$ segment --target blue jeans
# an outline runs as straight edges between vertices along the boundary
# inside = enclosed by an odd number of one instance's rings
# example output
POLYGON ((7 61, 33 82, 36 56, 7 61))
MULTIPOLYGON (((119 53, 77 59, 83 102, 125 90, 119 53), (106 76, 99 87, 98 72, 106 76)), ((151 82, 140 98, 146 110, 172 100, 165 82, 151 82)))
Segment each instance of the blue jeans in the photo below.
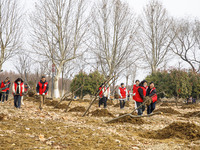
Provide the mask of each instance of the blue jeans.
MULTIPOLYGON (((138 115, 142 115, 144 110, 145 110, 145 106, 142 106, 142 107, 138 109, 138 115)), ((136 102, 137 107, 138 107, 144 103, 141 102, 136 102)))
POLYGON ((21 106, 21 96, 19 95, 15 95, 14 98, 14 105, 16 108, 20 108, 21 106))
POLYGON ((156 103, 155 101, 153 104, 153 101, 147 108, 147 114, 151 114, 153 111, 154 109, 155 111, 156 103))

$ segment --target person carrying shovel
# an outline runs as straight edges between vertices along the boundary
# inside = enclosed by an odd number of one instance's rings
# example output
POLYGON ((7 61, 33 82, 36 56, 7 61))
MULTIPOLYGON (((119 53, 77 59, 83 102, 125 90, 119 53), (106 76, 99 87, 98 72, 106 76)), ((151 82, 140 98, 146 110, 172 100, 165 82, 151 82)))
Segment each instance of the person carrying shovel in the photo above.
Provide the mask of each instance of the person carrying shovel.
POLYGON ((21 108, 21 98, 24 94, 24 84, 22 79, 20 78, 19 78, 16 80, 15 81, 13 85, 13 89, 12 87, 14 98, 14 106, 17 108, 21 108))

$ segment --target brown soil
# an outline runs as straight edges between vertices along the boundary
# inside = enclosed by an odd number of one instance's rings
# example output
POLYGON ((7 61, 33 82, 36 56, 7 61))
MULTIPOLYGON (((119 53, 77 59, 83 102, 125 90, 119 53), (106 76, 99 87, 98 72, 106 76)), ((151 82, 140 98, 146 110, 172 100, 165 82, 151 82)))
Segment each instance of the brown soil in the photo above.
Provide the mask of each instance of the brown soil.
POLYGON ((170 104, 168 103, 163 103, 159 106, 170 106, 170 104))
POLYGON ((187 104, 189 105, 186 104, 182 106, 181 109, 194 109, 199 108, 199 105, 197 104, 187 104))
POLYGON ((140 136, 146 138, 163 139, 175 138, 191 140, 200 140, 200 126, 198 126, 192 123, 176 122, 175 122, 160 130, 152 131, 145 133, 141 133, 140 136))
POLYGON ((78 99, 75 101, 82 102, 91 102, 91 100, 87 99, 78 99))
POLYGON ((45 105, 50 106, 56 106, 57 105, 56 109, 57 108, 58 109, 66 109, 67 107, 67 103, 61 103, 58 105, 56 104, 59 102, 54 100, 53 101, 49 100, 46 100, 45 103, 45 105))
POLYGON ((35 92, 33 90, 29 90, 28 93, 29 98, 30 97, 34 97, 35 96, 35 92))
POLYGON ((108 100, 107 103, 108 106, 110 106, 114 105, 113 100, 108 100))
POLYGON ((5 120, 3 119, 7 116, 5 114, 1 113, 0 116, 0 121, 5 120))
MULTIPOLYGON (((140 124, 140 125, 145 123, 145 121, 141 118, 133 118, 130 116, 126 116, 122 118, 120 118, 109 123, 127 123, 136 124, 140 124)), ((119 116, 124 115, 126 114, 119 114, 119 116)), ((133 113, 132 115, 138 115, 134 113, 133 113)))
MULTIPOLYGON (((126 100, 125 107, 130 107, 128 100, 127 102, 126 100)), ((113 106, 115 107, 120 107, 120 103, 118 103, 113 106)))
POLYGON ((99 117, 113 117, 115 116, 106 109, 98 109, 96 110, 92 112, 91 111, 92 116, 99 117))
POLYGON ((85 107, 81 106, 76 106, 78 107, 75 107, 69 110, 69 112, 85 112, 86 111, 85 107))
POLYGON ((195 111, 197 112, 190 112, 183 115, 183 117, 189 118, 190 117, 200 117, 200 111, 195 111))
POLYGON ((158 109, 157 109, 153 112, 161 112, 171 114, 182 114, 180 112, 175 110, 171 108, 160 108, 158 109))

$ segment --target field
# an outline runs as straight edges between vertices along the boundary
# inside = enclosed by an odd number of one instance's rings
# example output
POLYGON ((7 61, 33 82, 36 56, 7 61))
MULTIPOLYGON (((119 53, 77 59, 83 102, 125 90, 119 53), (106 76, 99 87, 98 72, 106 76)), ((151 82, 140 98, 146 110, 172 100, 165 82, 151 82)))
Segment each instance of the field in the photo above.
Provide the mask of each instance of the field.
POLYGON ((200 113, 200 107, 198 104, 192 105, 179 104, 178 106, 172 103, 159 103, 157 106, 156 111, 161 111, 164 113, 149 117, 137 118, 132 118, 128 117, 111 123, 104 123, 107 121, 112 119, 112 118, 132 111, 134 107, 133 101, 131 101, 126 105, 125 109, 119 109, 117 100, 113 101, 109 101, 108 109, 98 108, 97 103, 93 105, 88 115, 84 117, 81 116, 85 110, 89 105, 90 100, 81 100, 73 101, 68 112, 64 112, 68 101, 65 101, 55 109, 54 106, 58 102, 50 100, 46 100, 46 104, 41 112, 38 108, 40 104, 36 98, 25 98, 24 103, 26 104, 20 109, 16 109, 14 108, 12 99, 5 103, 0 105, 0 149, 78 149, 121 149, 125 150, 150 149, 160 150, 163 149, 169 150, 170 149, 193 149, 200 150, 200 113))

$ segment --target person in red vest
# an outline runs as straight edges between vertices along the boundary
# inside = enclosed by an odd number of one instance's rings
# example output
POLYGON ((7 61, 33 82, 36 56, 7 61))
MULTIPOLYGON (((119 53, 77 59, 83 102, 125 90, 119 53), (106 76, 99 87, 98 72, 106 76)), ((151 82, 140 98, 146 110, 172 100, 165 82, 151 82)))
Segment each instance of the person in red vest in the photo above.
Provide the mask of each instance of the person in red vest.
POLYGON ((124 84, 125 83, 121 83, 121 87, 119 87, 118 94, 119 94, 120 108, 121 109, 123 109, 125 107, 125 103, 127 99, 128 93, 126 88, 124 84))
MULTIPOLYGON (((25 96, 28 92, 29 86, 25 81, 24 83, 24 90, 25 96)), ((21 99, 21 104, 24 105, 23 99, 23 95, 21 99)))
POLYGON ((8 98, 8 93, 9 95, 10 82, 8 76, 5 80, 6 81, 2 81, 1 84, 0 89, 1 87, 0 96, 0 102, 2 98, 2 103, 4 103, 5 98, 7 102, 8 98))
MULTIPOLYGON (((146 95, 146 90, 147 82, 148 81, 144 80, 139 84, 139 86, 136 92, 135 99, 137 107, 138 107, 143 104, 144 98, 146 95)), ((138 115, 142 115, 144 110, 145 110, 145 106, 142 106, 142 107, 138 109, 138 115)))
MULTIPOLYGON (((133 99, 135 102, 135 110, 137 107, 135 99, 136 97, 136 92, 138 89, 140 82, 139 80, 136 80, 134 85, 133 86, 133 99)), ((138 112, 137 109, 136 112, 138 112)))
POLYGON ((43 108, 43 104, 44 106, 46 96, 48 93, 49 86, 47 81, 46 80, 45 76, 42 76, 41 80, 39 81, 36 87, 36 91, 38 96, 39 94, 41 99, 40 102, 39 109, 42 110, 43 108))
POLYGON ((147 114, 151 114, 153 111, 154 110, 155 110, 157 98, 156 89, 153 82, 150 82, 150 84, 147 90, 147 94, 146 95, 152 98, 152 102, 147 108, 147 114))
POLYGON ((20 78, 19 78, 16 80, 15 81, 13 85, 13 90, 14 102, 14 106, 17 108, 21 108, 21 98, 24 94, 24 84, 22 79, 20 78))
POLYGON ((100 108, 102 104, 104 104, 104 108, 107 108, 107 100, 108 90, 106 86, 105 86, 103 82, 102 84, 99 88, 99 92, 100 90, 99 95, 99 106, 100 108))

